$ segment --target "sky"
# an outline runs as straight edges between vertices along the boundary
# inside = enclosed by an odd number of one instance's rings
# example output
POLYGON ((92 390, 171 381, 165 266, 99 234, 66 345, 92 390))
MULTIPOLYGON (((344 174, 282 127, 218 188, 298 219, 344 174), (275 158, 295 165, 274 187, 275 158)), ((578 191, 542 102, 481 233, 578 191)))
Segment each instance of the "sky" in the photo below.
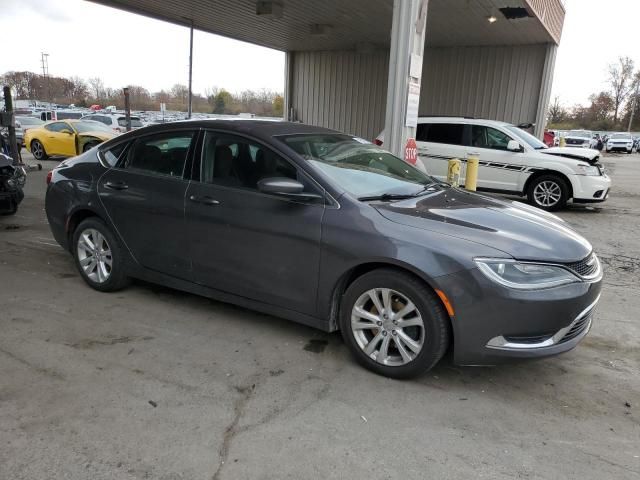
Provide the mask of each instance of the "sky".
POLYGON ((577 103, 587 103, 589 95, 608 89, 607 79, 608 75, 607 66, 621 56, 629 56, 635 61, 636 67, 640 69, 640 0, 565 0, 567 12, 561 42, 558 50, 552 95, 560 98, 561 105, 571 106, 577 103))
MULTIPOLYGON (((119 88, 129 84, 142 86, 153 92, 168 88, 177 83, 188 85, 189 29, 182 27, 81 0, 0 0, 0 29, 4 37, 17 39, 16 46, 4 50, 0 56, 0 74, 10 71, 27 71, 41 72, 41 52, 48 53, 49 73, 54 76, 78 76, 86 80, 91 77, 101 77, 106 87, 119 88)), ((284 85, 284 53, 195 30, 194 38, 193 92, 204 94, 206 89, 216 86, 235 92, 247 89, 266 89, 282 92, 284 85)))
MULTIPOLYGON (((41 51, 49 54, 49 74, 58 76, 101 77, 107 87, 118 88, 128 84, 141 85, 152 92, 170 88, 174 83, 188 84, 189 29, 80 0, 0 0, 0 19, 3 38, 18 38, 17 48, 4 49, 0 61, 0 74, 10 70, 41 71, 41 51)), ((640 0, 565 0, 567 12, 561 44, 558 51, 552 96, 559 96, 561 103, 567 106, 587 102, 589 95, 607 88, 607 65, 621 56, 631 56, 640 69, 640 0)), ((247 89, 264 89, 284 91, 284 53, 197 31, 194 36, 193 92, 204 94, 206 89, 216 86, 235 92, 247 89)))

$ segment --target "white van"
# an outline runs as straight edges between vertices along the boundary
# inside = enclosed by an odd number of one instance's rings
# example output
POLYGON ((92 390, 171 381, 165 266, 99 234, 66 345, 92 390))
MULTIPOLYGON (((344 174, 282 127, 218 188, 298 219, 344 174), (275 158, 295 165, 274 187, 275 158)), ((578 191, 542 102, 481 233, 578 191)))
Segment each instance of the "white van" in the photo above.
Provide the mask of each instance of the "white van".
MULTIPOLYGON (((477 190, 524 196, 534 205, 545 210, 556 210, 564 207, 570 198, 575 203, 585 203, 602 202, 607 199, 612 182, 598 162, 601 153, 596 150, 554 147, 550 149, 541 141, 524 130, 504 122, 456 117, 421 117, 418 121, 416 137, 419 159, 429 174, 441 180, 446 180, 448 161, 455 157, 462 161, 461 181, 464 182, 466 158, 472 154, 480 158, 477 190)), ((380 145, 384 142, 382 133, 375 141, 380 145)))

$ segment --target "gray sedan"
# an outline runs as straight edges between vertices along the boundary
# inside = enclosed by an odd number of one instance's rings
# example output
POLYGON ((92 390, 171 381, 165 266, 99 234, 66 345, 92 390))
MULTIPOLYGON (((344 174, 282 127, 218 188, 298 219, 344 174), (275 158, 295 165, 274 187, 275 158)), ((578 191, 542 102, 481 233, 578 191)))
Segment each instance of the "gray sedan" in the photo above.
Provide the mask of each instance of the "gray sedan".
POLYGON ((358 137, 316 127, 283 122, 206 120, 159 125, 124 134, 58 166, 50 173, 45 210, 55 239, 73 255, 77 268, 88 285, 103 292, 123 288, 132 276, 294 320, 329 332, 339 330, 357 361, 371 370, 395 378, 408 378, 432 368, 450 348, 457 364, 490 365, 510 359, 548 356, 570 350, 588 333, 601 290, 602 270, 591 245, 558 217, 525 205, 482 196, 441 183, 387 152, 358 137))

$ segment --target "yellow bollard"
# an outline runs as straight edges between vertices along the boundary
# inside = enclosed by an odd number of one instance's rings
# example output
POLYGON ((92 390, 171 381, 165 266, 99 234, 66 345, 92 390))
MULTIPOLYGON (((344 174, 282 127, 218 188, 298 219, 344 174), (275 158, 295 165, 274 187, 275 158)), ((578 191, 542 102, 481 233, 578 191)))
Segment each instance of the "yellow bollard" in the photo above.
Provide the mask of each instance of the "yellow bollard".
POLYGON ((461 161, 458 159, 450 159, 448 162, 447 182, 456 188, 459 184, 460 173, 461 167, 461 161))
POLYGON ((476 191, 478 174, 479 160, 478 156, 468 156, 467 159, 466 175, 465 184, 465 189, 473 191, 476 191))
POLYGON ((566 147, 566 141, 565 137, 560 137, 559 144, 560 147, 566 147))

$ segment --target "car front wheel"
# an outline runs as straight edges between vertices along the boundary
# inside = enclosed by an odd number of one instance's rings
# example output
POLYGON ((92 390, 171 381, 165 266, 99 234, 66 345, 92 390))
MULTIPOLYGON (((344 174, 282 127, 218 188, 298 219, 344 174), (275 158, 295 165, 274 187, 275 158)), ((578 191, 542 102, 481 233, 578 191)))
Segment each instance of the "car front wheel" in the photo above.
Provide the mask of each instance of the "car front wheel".
POLYGON ((31 143, 31 151, 35 159, 40 160, 46 160, 48 157, 43 144, 38 140, 33 140, 31 143))
POLYGON ((568 200, 569 194, 569 189, 565 181, 557 175, 543 175, 534 179, 529 186, 527 194, 529 202, 535 206, 544 210, 553 211, 564 208, 568 200))
POLYGON ((75 231, 73 238, 73 252, 76 265, 81 275, 87 284, 97 290, 106 292, 119 290, 129 282, 124 270, 122 250, 118 241, 105 224, 96 217, 90 217, 79 224, 75 231))
POLYGON ((440 301, 426 284, 411 275, 391 269, 379 269, 365 274, 354 281, 344 294, 341 306, 340 325, 343 338, 358 362, 365 367, 379 374, 394 378, 408 378, 416 376, 432 368, 443 357, 449 342, 448 316, 440 301))

